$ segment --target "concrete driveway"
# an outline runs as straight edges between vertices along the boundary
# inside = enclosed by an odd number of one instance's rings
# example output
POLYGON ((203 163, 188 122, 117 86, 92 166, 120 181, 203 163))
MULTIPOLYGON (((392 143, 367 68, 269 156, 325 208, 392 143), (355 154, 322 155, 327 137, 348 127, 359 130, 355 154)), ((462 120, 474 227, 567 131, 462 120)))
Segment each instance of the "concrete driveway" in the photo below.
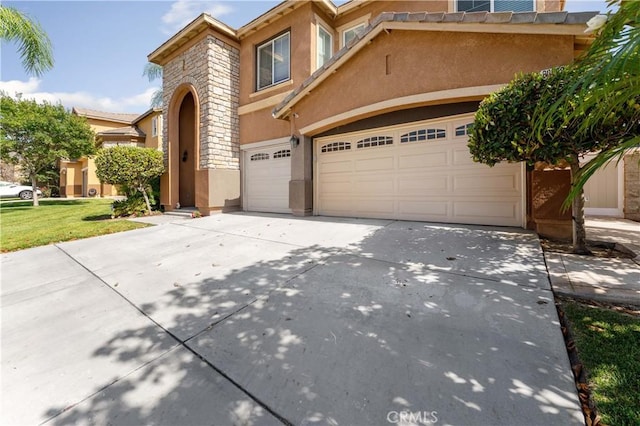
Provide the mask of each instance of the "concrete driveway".
POLYGON ((227 214, 192 220, 182 220, 150 228, 2 255, 2 424, 19 424, 296 424, 388 425, 393 424, 526 425, 584 424, 558 322, 541 250, 536 235, 517 229, 315 217, 304 219, 273 215, 227 214))

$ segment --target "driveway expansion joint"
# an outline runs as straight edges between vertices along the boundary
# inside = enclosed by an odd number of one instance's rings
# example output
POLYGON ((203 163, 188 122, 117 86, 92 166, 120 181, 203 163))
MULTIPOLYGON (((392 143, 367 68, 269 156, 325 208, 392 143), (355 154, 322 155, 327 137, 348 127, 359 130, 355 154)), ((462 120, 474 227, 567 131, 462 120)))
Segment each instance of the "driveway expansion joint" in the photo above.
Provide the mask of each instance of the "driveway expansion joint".
MULTIPOLYGON (((290 426, 294 424, 275 411, 260 399, 246 389, 205 358, 188 344, 186 342, 196 336, 193 336, 183 341, 176 335, 153 319, 145 312, 125 296, 107 283, 100 277, 76 259, 61 247, 54 243, 54 246, 94 277, 105 286, 114 292, 124 300, 131 306, 155 325, 177 342, 177 344, 161 354, 157 357, 125 375, 120 377, 83 400, 69 406, 54 416, 42 423, 47 422, 81 403, 106 389, 141 368, 158 359, 177 347, 182 346, 241 391, 285 425, 290 426)), ((249 306, 259 299, 255 298, 251 303, 245 305, 239 309, 228 315, 223 319, 226 319, 249 306)), ((206 331, 210 326, 199 333, 206 331)))

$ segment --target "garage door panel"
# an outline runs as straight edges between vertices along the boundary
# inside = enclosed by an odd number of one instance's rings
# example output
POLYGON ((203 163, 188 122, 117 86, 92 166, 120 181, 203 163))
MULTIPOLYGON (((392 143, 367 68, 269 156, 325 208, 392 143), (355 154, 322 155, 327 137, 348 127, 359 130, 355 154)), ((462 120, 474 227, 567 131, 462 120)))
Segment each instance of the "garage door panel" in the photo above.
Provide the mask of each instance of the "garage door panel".
POLYGON ((394 166, 394 156, 385 156, 387 157, 382 157, 363 159, 357 159, 355 162, 355 170, 359 172, 362 171, 368 172, 371 171, 384 171, 393 170, 394 166))
MULTIPOLYGON (((353 161, 348 161, 333 159, 335 160, 328 159, 322 164, 322 169, 323 173, 351 173, 353 169, 353 161)), ((333 154, 334 156, 337 154, 333 154)))
MULTIPOLYGON (((457 148, 453 150, 453 165, 460 166, 469 165, 478 166, 482 166, 474 161, 468 150, 466 146, 466 140, 463 146, 457 148)), ((490 167, 485 165, 484 165, 484 167, 490 167)))
POLYGON ((394 214, 394 201, 391 199, 377 199, 373 200, 361 199, 357 199, 355 203, 357 214, 363 217, 372 217, 373 214, 386 216, 394 214))
POLYGON ((433 192, 442 194, 450 191, 450 179, 446 176, 402 176, 398 178, 398 192, 400 197, 407 196, 419 196, 424 195, 428 192, 433 193, 433 192))
POLYGON ((345 180, 325 181, 320 188, 320 194, 332 195, 343 194, 351 194, 353 187, 351 179, 345 180))
POLYGON ((354 194, 358 194, 361 196, 385 196, 393 195, 395 187, 393 179, 381 179, 371 180, 367 179, 363 180, 357 179, 354 186, 354 194))
POLYGON ((446 138, 439 133, 436 140, 430 139, 428 132, 421 136, 420 129, 430 129, 429 124, 419 123, 385 129, 376 129, 378 133, 395 134, 393 144, 374 148, 346 150, 341 152, 322 153, 320 147, 334 141, 356 141, 367 135, 337 135, 321 139, 316 146, 316 189, 315 208, 317 214, 395 219, 510 226, 521 226, 523 215, 522 176, 523 170, 521 164, 499 164, 492 168, 473 162, 467 147, 467 137, 459 135, 453 138, 455 125, 467 119, 457 118, 448 122, 440 120, 436 125, 438 129, 447 129, 446 138), (401 135, 409 135, 416 140, 400 143, 401 135))
POLYGON ((449 162, 447 152, 423 153, 419 153, 418 151, 413 155, 400 155, 399 160, 399 167, 401 170, 418 169, 422 169, 425 167, 438 167, 447 166, 449 162))
POLYGON ((406 219, 412 219, 421 217, 438 218, 438 220, 442 220, 448 217, 450 209, 450 203, 447 201, 399 201, 399 213, 406 219))

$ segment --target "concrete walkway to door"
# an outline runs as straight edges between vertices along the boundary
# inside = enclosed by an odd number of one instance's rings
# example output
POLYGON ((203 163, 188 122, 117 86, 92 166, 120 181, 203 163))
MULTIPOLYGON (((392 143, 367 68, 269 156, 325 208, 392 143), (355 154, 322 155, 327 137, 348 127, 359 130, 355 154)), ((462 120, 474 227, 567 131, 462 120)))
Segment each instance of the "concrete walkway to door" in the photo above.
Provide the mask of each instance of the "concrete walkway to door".
POLYGON ((154 227, 2 255, 2 424, 324 424, 369 425, 375 424, 548 425, 584 424, 538 239, 534 234, 518 229, 388 221, 239 214, 229 214, 191 220, 181 220, 154 227))

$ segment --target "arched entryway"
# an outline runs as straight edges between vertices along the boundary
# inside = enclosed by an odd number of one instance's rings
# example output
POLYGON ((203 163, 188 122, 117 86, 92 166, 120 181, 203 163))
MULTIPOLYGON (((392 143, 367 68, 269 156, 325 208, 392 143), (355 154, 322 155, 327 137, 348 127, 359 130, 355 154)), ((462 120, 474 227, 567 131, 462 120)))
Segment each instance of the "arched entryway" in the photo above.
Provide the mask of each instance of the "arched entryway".
POLYGON ((187 92, 180 105, 178 124, 178 180, 179 202, 181 207, 191 207, 195 206, 195 178, 197 154, 196 145, 196 111, 194 98, 191 92, 187 92))

